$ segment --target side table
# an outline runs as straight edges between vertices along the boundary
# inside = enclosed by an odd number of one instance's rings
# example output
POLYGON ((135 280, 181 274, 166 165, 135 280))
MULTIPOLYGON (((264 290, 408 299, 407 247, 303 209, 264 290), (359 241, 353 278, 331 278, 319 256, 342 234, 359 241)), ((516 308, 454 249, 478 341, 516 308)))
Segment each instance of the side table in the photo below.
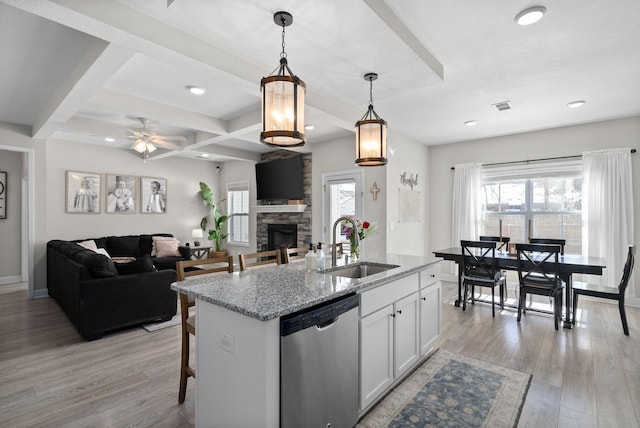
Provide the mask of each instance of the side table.
POLYGON ((213 247, 209 246, 190 246, 190 252, 192 259, 204 259, 209 258, 211 248, 213 247))

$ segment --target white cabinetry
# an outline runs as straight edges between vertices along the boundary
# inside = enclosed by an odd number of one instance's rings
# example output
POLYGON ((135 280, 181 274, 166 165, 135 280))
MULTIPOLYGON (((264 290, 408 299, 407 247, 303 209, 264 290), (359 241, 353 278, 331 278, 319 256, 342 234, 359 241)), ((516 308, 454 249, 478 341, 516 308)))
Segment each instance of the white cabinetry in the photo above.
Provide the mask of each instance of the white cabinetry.
POLYGON ((440 319, 441 297, 441 284, 439 277, 440 267, 438 263, 437 265, 420 272, 420 290, 419 294, 420 318, 420 356, 425 355, 432 350, 434 344, 440 335, 440 319))
POLYGON ((419 355, 418 316, 418 303, 419 275, 415 274, 364 292, 361 297, 360 339, 361 343, 361 395, 360 404, 362 409, 369 405, 389 387, 397 377, 401 375, 417 361, 419 355))

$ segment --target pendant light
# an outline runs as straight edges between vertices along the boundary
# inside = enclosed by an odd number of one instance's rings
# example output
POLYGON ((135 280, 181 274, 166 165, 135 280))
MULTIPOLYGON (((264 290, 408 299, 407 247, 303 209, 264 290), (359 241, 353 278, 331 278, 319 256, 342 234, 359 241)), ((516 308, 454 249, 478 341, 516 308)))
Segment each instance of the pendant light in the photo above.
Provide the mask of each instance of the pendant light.
POLYGON ((260 139, 266 145, 278 147, 296 147, 305 145, 304 124, 304 98, 307 85, 294 74, 287 64, 287 55, 285 51, 285 28, 293 23, 293 16, 287 12, 281 11, 274 14, 274 21, 277 25, 282 26, 282 49, 279 66, 267 77, 261 78, 262 109, 261 107, 262 125, 260 139))
POLYGON ((363 79, 370 82, 370 101, 367 112, 364 115, 355 125, 356 139, 356 157, 355 164, 358 166, 382 166, 387 163, 386 152, 386 138, 387 124, 385 120, 381 119, 374 110, 372 99, 372 82, 378 78, 377 73, 366 73, 363 79))

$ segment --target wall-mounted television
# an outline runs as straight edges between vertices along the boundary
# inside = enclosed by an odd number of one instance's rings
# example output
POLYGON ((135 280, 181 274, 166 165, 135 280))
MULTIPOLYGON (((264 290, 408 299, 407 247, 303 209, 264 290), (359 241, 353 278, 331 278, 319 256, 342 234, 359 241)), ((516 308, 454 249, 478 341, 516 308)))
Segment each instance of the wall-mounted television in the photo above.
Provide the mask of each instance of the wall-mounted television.
POLYGON ((304 199, 304 186, 303 159, 301 155, 259 163, 255 164, 257 191, 257 200, 275 200, 279 199, 294 200, 304 199))

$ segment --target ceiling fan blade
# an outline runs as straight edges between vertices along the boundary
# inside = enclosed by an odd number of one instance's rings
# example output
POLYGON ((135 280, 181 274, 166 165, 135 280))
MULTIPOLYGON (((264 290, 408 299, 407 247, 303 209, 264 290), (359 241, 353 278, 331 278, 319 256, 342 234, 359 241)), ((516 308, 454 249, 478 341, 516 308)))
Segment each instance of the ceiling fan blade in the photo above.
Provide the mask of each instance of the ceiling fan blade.
POLYGON ((170 149, 180 151, 184 149, 184 147, 180 146, 180 145, 161 140, 153 140, 153 144, 154 144, 161 147, 170 149))
POLYGON ((153 140, 154 139, 166 140, 171 141, 186 141, 186 139, 184 137, 180 136, 167 136, 155 135, 156 134, 152 135, 153 140))

